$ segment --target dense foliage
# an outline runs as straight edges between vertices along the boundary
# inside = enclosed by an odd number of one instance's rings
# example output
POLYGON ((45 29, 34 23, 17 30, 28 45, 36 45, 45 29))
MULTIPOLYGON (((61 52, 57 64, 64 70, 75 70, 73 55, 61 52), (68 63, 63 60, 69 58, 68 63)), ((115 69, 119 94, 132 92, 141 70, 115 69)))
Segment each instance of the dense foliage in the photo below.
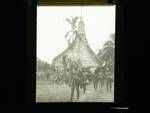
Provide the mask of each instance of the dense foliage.
POLYGON ((102 62, 105 69, 107 73, 111 73, 113 76, 114 70, 114 63, 115 57, 114 59, 115 55, 115 34, 111 34, 110 37, 110 39, 105 42, 102 49, 100 49, 97 55, 98 57, 102 62))

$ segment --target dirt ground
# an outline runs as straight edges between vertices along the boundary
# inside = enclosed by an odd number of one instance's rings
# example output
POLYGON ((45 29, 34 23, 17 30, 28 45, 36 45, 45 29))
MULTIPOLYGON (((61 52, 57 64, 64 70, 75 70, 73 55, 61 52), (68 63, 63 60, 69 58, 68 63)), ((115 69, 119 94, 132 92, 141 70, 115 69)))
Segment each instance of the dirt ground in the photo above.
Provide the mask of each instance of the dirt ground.
MULTIPOLYGON (((50 84, 50 82, 46 81, 38 81, 36 85, 36 102, 69 102, 71 93, 71 88, 67 85, 63 84, 63 85, 50 84)), ((112 88, 112 92, 107 92, 106 87, 105 85, 103 88, 99 88, 96 90, 94 89, 93 84, 89 84, 88 86, 87 84, 87 89, 84 95, 82 88, 81 90, 80 88, 80 97, 78 101, 76 98, 76 92, 75 90, 73 102, 113 102, 114 100, 114 88, 113 86, 112 88)), ((112 85, 114 86, 114 84, 112 85)))

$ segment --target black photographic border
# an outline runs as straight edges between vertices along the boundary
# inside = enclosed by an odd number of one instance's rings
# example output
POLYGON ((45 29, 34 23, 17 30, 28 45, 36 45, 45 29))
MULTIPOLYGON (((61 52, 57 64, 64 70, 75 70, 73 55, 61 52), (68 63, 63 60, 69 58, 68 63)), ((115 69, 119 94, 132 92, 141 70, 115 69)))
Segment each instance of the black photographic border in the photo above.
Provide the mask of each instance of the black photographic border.
MULTIPOLYGON (((125 37, 124 30, 125 24, 124 26, 125 10, 125 5, 121 3, 117 2, 115 2, 116 8, 116 19, 115 46, 115 92, 114 96, 115 102, 110 102, 101 103, 93 102, 85 103, 87 102, 79 103, 50 103, 36 103, 35 98, 36 100, 36 93, 35 95, 36 85, 36 8, 38 4, 37 1, 29 1, 27 7, 27 25, 26 52, 27 61, 26 70, 26 101, 25 103, 35 112, 52 112, 56 113, 61 112, 69 112, 67 113, 74 112, 101 112, 108 113, 113 112, 117 112, 119 111, 115 109, 119 107, 127 108, 129 107, 128 88, 127 82, 129 78, 126 75, 126 64, 124 58, 125 58, 124 49, 124 41, 125 37)), ((84 3, 76 2, 72 2, 71 4, 71 0, 69 3, 64 1, 62 2, 56 2, 59 0, 54 0, 54 2, 51 2, 47 5, 99 5, 103 5, 101 4, 102 3, 96 1, 94 2, 87 2, 91 0, 88 0, 84 3)), ((112 1, 108 0, 108 4, 103 4, 104 5, 113 4, 114 4, 112 1)), ((45 5, 47 4, 43 4, 41 5, 45 5)))

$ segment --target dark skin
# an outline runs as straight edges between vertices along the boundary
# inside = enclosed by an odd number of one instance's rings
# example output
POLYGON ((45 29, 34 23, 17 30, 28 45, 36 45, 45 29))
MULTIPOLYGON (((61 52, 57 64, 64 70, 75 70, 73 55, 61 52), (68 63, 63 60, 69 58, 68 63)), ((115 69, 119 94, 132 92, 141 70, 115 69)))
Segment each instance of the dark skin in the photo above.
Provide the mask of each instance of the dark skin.
POLYGON ((98 76, 98 74, 99 72, 97 68, 94 73, 94 77, 93 75, 94 79, 93 77, 93 84, 96 91, 98 84, 99 81, 98 76))
POLYGON ((49 72, 48 74, 47 72, 47 80, 49 80, 50 76, 49 72))
POLYGON ((75 89, 76 89, 77 95, 77 100, 79 100, 79 86, 80 82, 79 84, 80 81, 76 79, 74 79, 72 83, 71 90, 71 99, 70 99, 72 103, 74 94, 75 89))
POLYGON ((80 84, 81 90, 82 88, 85 94, 86 88, 86 76, 83 69, 81 70, 80 70, 78 74, 80 77, 80 84))
POLYGON ((107 78, 107 92, 111 92, 112 87, 112 83, 113 81, 111 77, 109 75, 107 78))
POLYGON ((77 63, 75 62, 73 62, 71 68, 71 77, 72 75, 71 80, 71 96, 70 100, 72 103, 74 94, 75 89, 76 89, 77 95, 77 100, 79 100, 79 93, 80 81, 79 72, 78 74, 79 70, 79 67, 77 63))
POLYGON ((93 82, 95 90, 97 89, 98 83, 98 79, 95 75, 93 82))
POLYGON ((99 86, 101 89, 104 85, 104 74, 103 73, 99 73, 99 81, 100 81, 99 86))
POLYGON ((76 89, 77 95, 77 100, 79 100, 79 90, 80 84, 80 80, 78 72, 78 71, 77 67, 74 71, 73 69, 72 75, 72 79, 71 90, 71 98, 70 99, 72 103, 73 99, 75 89, 76 89))

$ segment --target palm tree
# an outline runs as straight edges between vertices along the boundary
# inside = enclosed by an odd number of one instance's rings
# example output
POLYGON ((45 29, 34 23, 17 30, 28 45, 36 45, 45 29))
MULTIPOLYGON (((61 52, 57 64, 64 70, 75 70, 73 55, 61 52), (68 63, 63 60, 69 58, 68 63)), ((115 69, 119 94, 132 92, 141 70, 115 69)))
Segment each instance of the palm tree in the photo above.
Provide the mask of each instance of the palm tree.
POLYGON ((103 61, 104 64, 105 62, 105 66, 109 68, 110 68, 111 72, 112 73, 113 73, 114 67, 114 62, 115 48, 115 39, 114 34, 111 34, 110 36, 110 40, 106 41, 104 45, 103 44, 103 49, 99 50, 99 53, 96 55, 98 55, 98 59, 99 57, 101 61, 103 61))
POLYGON ((70 29, 65 35, 65 39, 66 38, 69 36, 69 37, 68 40, 68 45, 72 44, 71 43, 71 39, 72 41, 75 36, 76 36, 77 32, 77 28, 76 24, 79 17, 71 17, 71 19, 67 18, 66 17, 66 21, 70 23, 71 27, 71 31, 70 29), (69 35, 71 32, 71 36, 70 37, 69 35))

